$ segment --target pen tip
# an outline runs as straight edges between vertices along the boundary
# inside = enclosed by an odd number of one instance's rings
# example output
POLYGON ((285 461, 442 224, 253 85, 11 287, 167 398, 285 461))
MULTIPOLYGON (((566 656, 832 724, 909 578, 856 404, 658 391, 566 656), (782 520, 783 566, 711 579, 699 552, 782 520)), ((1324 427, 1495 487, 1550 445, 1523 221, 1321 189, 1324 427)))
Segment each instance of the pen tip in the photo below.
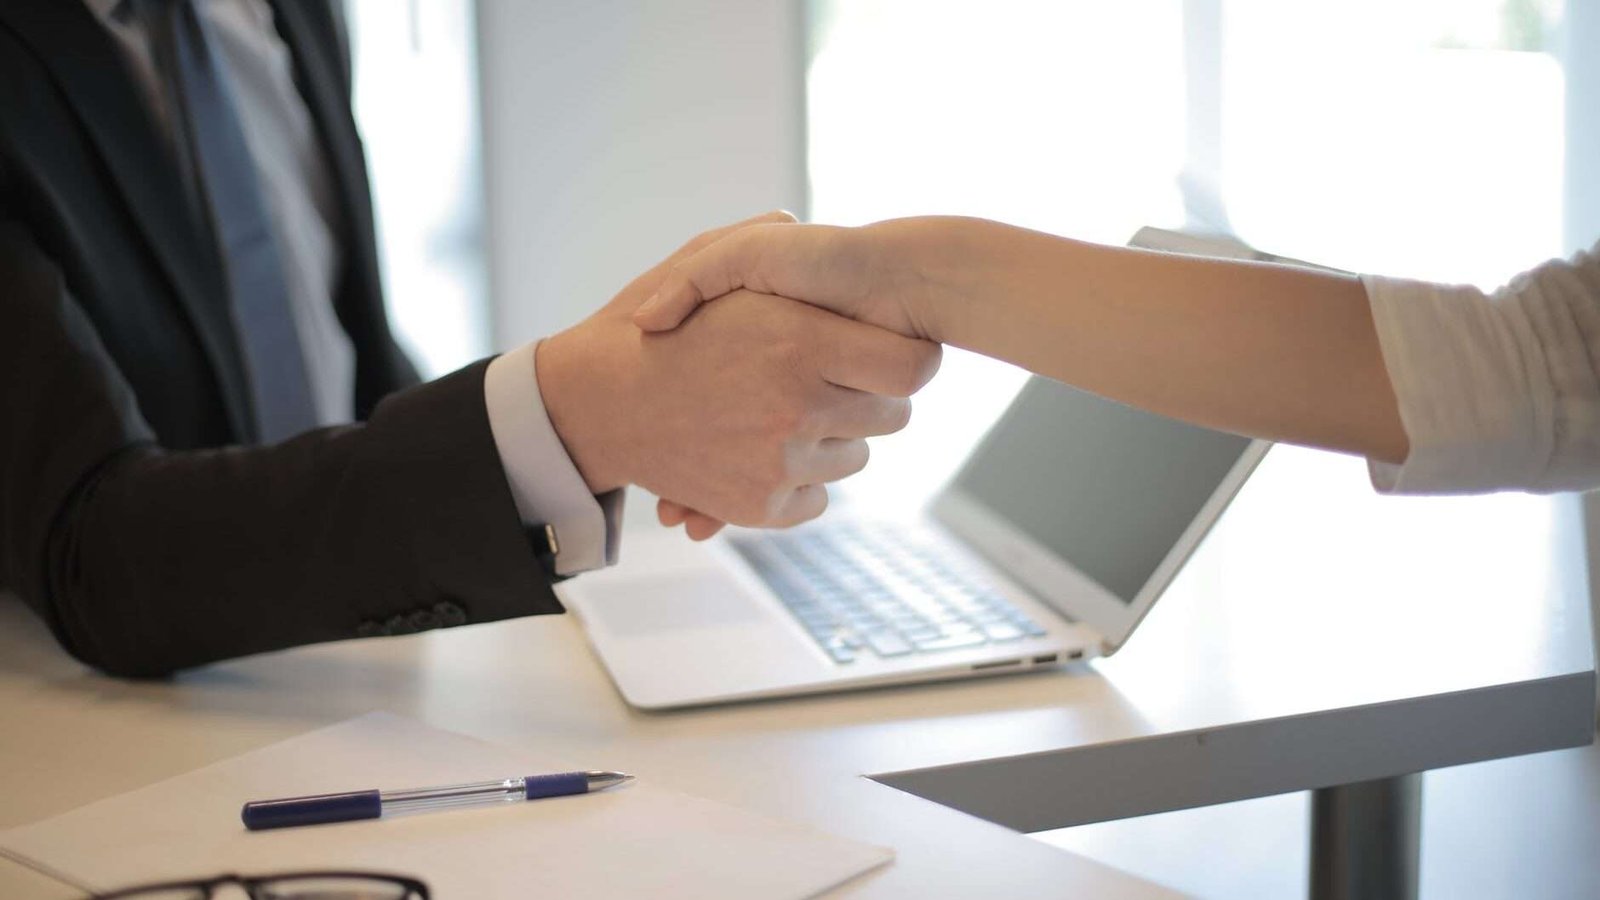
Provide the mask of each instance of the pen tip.
POLYGON ((603 790, 621 785, 635 780, 636 776, 625 773, 613 771, 592 771, 588 774, 588 789, 592 791, 603 790))

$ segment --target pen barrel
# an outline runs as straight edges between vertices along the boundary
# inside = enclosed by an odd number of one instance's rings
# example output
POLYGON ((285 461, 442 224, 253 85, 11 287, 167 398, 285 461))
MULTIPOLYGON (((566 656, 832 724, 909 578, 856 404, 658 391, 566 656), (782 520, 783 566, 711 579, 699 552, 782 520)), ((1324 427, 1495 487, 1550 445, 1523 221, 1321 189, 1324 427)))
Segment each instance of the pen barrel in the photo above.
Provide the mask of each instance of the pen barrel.
POLYGON ((522 778, 419 789, 384 791, 380 795, 385 812, 402 812, 470 806, 494 802, 519 801, 524 800, 522 778))
POLYGON ((523 779, 523 792, 525 799, 531 800, 542 798, 585 793, 589 792, 589 772, 569 772, 546 775, 528 776, 523 779))
POLYGON ((240 815, 247 829, 256 830, 379 818, 382 812, 382 803, 377 789, 276 800, 246 802, 240 815))

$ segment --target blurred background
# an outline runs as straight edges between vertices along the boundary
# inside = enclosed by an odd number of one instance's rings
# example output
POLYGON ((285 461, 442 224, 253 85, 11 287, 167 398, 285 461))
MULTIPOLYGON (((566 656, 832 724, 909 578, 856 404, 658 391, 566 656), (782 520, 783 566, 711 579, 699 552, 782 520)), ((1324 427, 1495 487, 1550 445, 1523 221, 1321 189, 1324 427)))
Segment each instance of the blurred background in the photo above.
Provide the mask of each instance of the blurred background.
MULTIPOLYGON (((1513 273, 1600 240, 1600 0, 1123 0, 1119 3, 1024 0, 679 0, 349 0, 357 63, 357 111, 371 163, 389 305, 402 340, 431 376, 573 324, 697 231, 779 206, 816 221, 851 225, 921 212, 980 215, 1079 238, 1123 244, 1142 224, 1229 232, 1267 251, 1351 270, 1495 286, 1513 273)), ((1600 834, 1600 758, 1589 749, 1462 768, 1429 775, 1422 885, 1427 897, 1539 895, 1592 896, 1600 886, 1587 857, 1600 834)), ((1066 830, 1042 838, 1205 896, 1294 896, 1305 882, 1305 797, 1293 796, 1066 830)), ((874 445, 874 466, 849 487, 852 502, 891 507, 943 479, 1023 382, 1016 370, 952 350, 908 431, 874 445)))
MULTIPOLYGON (((991 0, 980 5, 944 0, 696 0, 657 5, 636 0, 350 0, 358 66, 357 105, 373 172, 388 295, 402 339, 433 375, 573 324, 697 231, 778 206, 815 221, 850 225, 917 213, 975 214, 1084 239, 1122 244, 1143 224, 1225 231, 1272 252, 1348 269, 1493 286, 1519 270, 1593 242, 1600 232, 1600 60, 1565 48, 1600 45, 1598 0, 1126 0, 1116 3, 991 0)), ((953 351, 908 432, 874 447, 880 462, 853 489, 881 498, 943 477, 1022 383, 1018 372, 953 351)))

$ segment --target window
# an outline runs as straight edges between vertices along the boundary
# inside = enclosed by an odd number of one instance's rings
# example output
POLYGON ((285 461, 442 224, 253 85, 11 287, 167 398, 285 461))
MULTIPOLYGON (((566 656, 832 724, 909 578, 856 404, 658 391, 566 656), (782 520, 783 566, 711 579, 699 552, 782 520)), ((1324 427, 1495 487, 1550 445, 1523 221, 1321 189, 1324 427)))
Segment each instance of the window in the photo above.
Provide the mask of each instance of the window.
MULTIPOLYGON (((904 215, 939 213, 984 216, 1056 233, 1121 244, 1141 225, 1178 221, 1183 211, 1176 183, 1184 152, 1182 22, 1178 0, 1140 0, 1116 4, 1001 2, 853 1, 812 4, 812 54, 807 80, 810 217, 817 221, 851 225, 904 215)), ((851 482, 851 497, 878 505, 897 506, 945 478, 1018 390, 1026 375, 1011 367, 952 348, 946 352, 941 375, 917 398, 915 419, 906 432, 874 442, 874 462, 866 475, 851 482)))
MULTIPOLYGON (((1563 80, 1553 49, 1562 27, 1558 0, 1352 0, 1285 4, 1264 0, 1132 0, 1114 4, 995 1, 979 5, 943 0, 812 0, 807 95, 811 219, 844 225, 932 212, 983 216, 1083 239, 1122 244, 1142 225, 1223 229, 1269 251, 1354 270, 1494 286, 1510 274, 1561 252, 1563 80)), ((851 490, 884 504, 919 495, 948 474, 1021 385, 1023 374, 1001 364, 950 350, 943 375, 921 396, 911 428, 874 446, 874 464, 851 490)))
POLYGON ((355 69, 355 114, 366 143, 386 298, 392 326, 425 378, 438 376, 489 352, 487 315, 472 9, 471 0, 348 0, 355 69))
POLYGON ((1260 0, 1231 0, 1222 4, 1221 193, 1239 236, 1280 252, 1356 270, 1495 286, 1517 272, 1562 251, 1563 84, 1555 43, 1559 5, 1538 0, 1356 0, 1352 2, 1284 4, 1260 0))

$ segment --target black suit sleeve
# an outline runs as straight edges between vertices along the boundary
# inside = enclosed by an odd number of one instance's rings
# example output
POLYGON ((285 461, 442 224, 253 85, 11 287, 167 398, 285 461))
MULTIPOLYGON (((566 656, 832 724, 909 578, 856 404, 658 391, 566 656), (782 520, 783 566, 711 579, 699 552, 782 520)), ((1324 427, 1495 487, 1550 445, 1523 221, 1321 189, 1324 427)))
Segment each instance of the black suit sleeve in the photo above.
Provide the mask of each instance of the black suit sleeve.
POLYGON ((132 393, 51 261, 16 223, 0 221, 0 462, 0 586, 16 591, 47 621, 66 650, 92 666, 119 675, 155 675, 219 659, 313 642, 560 611, 545 574, 529 551, 490 432, 483 397, 484 362, 387 398, 364 424, 314 431, 273 446, 168 453, 153 441, 132 393))

